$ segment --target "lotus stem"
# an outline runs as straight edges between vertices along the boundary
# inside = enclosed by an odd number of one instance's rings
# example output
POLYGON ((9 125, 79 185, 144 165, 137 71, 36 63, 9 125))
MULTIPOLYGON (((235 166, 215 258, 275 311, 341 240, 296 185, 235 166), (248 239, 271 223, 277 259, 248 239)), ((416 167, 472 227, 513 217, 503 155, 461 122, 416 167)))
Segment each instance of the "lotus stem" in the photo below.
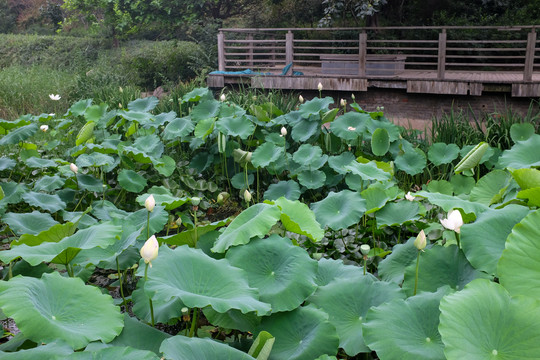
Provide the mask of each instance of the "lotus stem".
POLYGON ((460 234, 456 232, 455 233, 456 240, 458 248, 459 250, 460 248, 460 234))
POLYGON ((150 211, 147 211, 147 239, 150 238, 150 234, 149 236, 150 232, 149 224, 150 216, 150 211))
POLYGON ((124 305, 127 305, 123 290, 123 278, 121 273, 120 270, 118 256, 116 258, 116 263, 118 275, 118 280, 120 285, 119 288, 120 294, 123 300, 124 305))
POLYGON ((420 255, 421 251, 419 249, 417 256, 416 268, 415 277, 415 282, 413 296, 416 295, 417 291, 418 279, 419 267, 419 263, 420 255))
MULTIPOLYGON (((154 320, 154 313, 152 300, 153 299, 149 298, 149 303, 151 318, 151 325, 153 328, 155 323, 154 320)), ((147 278, 147 273, 149 265, 149 263, 146 263, 145 272, 144 276, 145 282, 146 284, 147 278)))
POLYGON ((189 335, 190 338, 196 335, 196 328, 197 320, 198 308, 194 308, 193 311, 192 321, 190 330, 189 335))

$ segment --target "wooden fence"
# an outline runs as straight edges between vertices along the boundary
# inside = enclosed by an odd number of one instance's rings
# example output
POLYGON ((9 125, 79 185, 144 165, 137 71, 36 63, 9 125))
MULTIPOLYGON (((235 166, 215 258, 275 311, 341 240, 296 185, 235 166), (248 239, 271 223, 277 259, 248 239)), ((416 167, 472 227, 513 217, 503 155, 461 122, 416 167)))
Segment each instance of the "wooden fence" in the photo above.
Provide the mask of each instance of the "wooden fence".
POLYGON ((384 77, 393 76, 411 70, 436 72, 436 80, 445 80, 450 71, 501 72, 519 73, 523 82, 532 82, 534 73, 540 71, 540 45, 535 26, 489 27, 389 27, 367 28, 298 28, 262 29, 220 29, 218 36, 218 62, 220 71, 231 72, 249 69, 255 72, 287 75, 303 73, 307 74, 340 75, 362 78, 384 77))

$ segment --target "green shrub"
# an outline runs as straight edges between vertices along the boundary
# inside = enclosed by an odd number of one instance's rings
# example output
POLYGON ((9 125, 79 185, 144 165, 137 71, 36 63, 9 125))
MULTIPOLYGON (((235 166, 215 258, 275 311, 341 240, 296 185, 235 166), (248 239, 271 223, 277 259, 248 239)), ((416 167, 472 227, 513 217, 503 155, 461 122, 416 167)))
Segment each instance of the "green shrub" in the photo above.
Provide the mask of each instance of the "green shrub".
POLYGON ((190 55, 198 50, 198 46, 194 43, 188 42, 166 41, 157 42, 143 41, 133 41, 126 44, 122 49, 121 62, 124 67, 126 73, 134 75, 134 83, 147 89, 153 89, 161 85, 168 83, 176 83, 180 81, 184 81, 194 77, 195 73, 189 66, 190 55))

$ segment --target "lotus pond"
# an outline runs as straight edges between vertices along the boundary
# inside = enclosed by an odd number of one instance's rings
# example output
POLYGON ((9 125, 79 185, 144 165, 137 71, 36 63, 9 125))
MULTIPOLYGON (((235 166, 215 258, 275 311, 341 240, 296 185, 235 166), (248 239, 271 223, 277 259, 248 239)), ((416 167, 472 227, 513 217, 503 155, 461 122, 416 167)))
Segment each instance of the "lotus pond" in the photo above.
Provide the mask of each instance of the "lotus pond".
POLYGON ((244 108, 224 99, 216 100, 209 89, 199 88, 182 97, 181 112, 156 113, 157 98, 138 99, 118 111, 85 99, 72 105, 65 114, 27 115, 15 120, 0 120, 0 212, 2 240, 0 294, 0 316, 16 326, 5 327, 0 350, 2 359, 330 359, 539 359, 540 333, 540 138, 533 124, 516 124, 511 127, 512 148, 503 150, 484 143, 460 146, 436 142, 424 150, 405 139, 403 129, 386 120, 383 111, 366 112, 355 103, 336 105, 335 99, 320 96, 299 104, 296 110, 284 113, 271 102, 244 108))

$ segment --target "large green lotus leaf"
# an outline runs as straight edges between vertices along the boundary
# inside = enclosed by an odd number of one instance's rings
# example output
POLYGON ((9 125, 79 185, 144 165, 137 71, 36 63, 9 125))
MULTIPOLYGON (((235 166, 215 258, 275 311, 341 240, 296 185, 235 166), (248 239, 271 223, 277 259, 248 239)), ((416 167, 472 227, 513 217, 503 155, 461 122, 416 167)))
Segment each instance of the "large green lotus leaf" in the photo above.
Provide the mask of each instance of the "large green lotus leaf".
POLYGON ((196 122, 207 119, 213 118, 218 116, 220 109, 222 103, 214 99, 203 99, 193 108, 191 114, 191 118, 196 122))
POLYGON ((311 259, 305 250, 292 244, 289 238, 282 238, 275 234, 266 239, 257 239, 250 242, 249 246, 242 246, 231 248, 226 255, 226 259, 234 266, 246 271, 249 285, 258 289, 261 301, 271 304, 272 312, 289 311, 295 309, 303 303, 305 299, 315 291, 316 285, 314 281, 317 270, 317 261, 311 259))
POLYGON ((160 159, 156 160, 153 161, 154 168, 164 177, 168 177, 171 176, 176 168, 176 162, 174 159, 167 155, 163 155, 160 159))
POLYGON ((0 157, 0 171, 5 170, 10 170, 14 168, 16 164, 15 160, 5 157, 0 157))
POLYGON ((385 181, 391 179, 391 174, 388 172, 378 167, 376 161, 371 161, 366 163, 362 163, 355 161, 344 167, 348 171, 349 171, 353 174, 358 175, 364 180, 368 180, 385 181))
POLYGON ((157 98, 153 96, 149 96, 151 97, 142 98, 134 100, 129 103, 128 102, 127 108, 132 111, 147 112, 151 111, 156 107, 159 102, 158 98, 157 98))
POLYGON ((527 205, 531 207, 536 207, 540 206, 540 187, 535 187, 537 188, 533 188, 521 191, 516 195, 517 198, 522 199, 528 200, 527 205))
POLYGON ((385 205, 390 199, 385 189, 378 185, 381 183, 376 183, 371 185, 366 189, 361 192, 361 196, 366 200, 366 210, 367 208, 366 215, 377 211, 384 207, 385 205))
MULTIPOLYGON (((154 299, 152 303, 154 319, 155 323, 168 323, 170 320, 179 318, 183 315, 181 309, 185 306, 179 298, 174 298, 167 301, 159 301, 154 299)), ((137 281, 137 288, 132 293, 133 308, 132 309, 133 313, 140 319, 150 324, 152 317, 149 304, 149 298, 144 290, 144 286, 145 282, 143 277, 137 281)), ((140 261, 141 265, 144 266, 144 262, 140 261)))
MULTIPOLYGON (((461 250, 455 245, 451 245, 446 247, 438 246, 434 246, 420 254, 417 292, 425 291, 432 292, 436 291, 439 287, 447 285, 456 290, 461 290, 469 282, 477 278, 491 278, 491 276, 472 267, 461 250)), ((414 291, 416 267, 416 260, 406 268, 404 277, 403 288, 408 296, 412 296, 414 291)))
POLYGON ((445 180, 432 180, 427 184, 426 189, 430 192, 435 193, 439 193, 449 195, 453 195, 454 189, 453 190, 453 185, 449 182, 445 180))
POLYGON ((281 215, 280 220, 286 230, 299 234, 305 235, 310 239, 314 241, 320 241, 324 236, 324 231, 316 220, 314 213, 310 210, 308 206, 297 200, 289 200, 284 197, 282 197, 273 202, 281 209, 281 215))
POLYGON ((4 130, 8 130, 30 124, 31 122, 31 115, 25 115, 14 121, 8 120, 0 119, 0 128, 3 128, 4 130))
POLYGON ((127 191, 137 193, 141 192, 145 188, 147 184, 147 179, 132 170, 122 169, 118 174, 118 181, 121 187, 127 191))
POLYGON ((392 253, 384 258, 379 264, 378 270, 378 274, 382 280, 392 282, 399 284, 403 283, 404 277, 405 269, 416 260, 418 252, 417 248, 414 245, 415 237, 411 237, 406 243, 395 245, 392 249, 392 253))
POLYGON ((140 206, 144 206, 146 199, 152 194, 157 205, 164 206, 166 210, 173 210, 177 208, 190 201, 190 199, 186 197, 181 198, 170 195, 170 193, 156 193, 157 189, 158 188, 154 187, 149 189, 148 193, 140 195, 135 199, 140 206))
POLYGON ((22 194, 28 191, 28 187, 23 183, 18 183, 9 181, 7 182, 0 182, 0 186, 4 194, 4 198, 0 200, 0 208, 4 208, 7 204, 15 204, 19 203, 22 199, 22 194))
POLYGON ((219 116, 217 117, 221 118, 233 116, 241 116, 246 115, 246 110, 236 104, 229 102, 226 105, 228 106, 221 106, 219 114, 219 116))
POLYGON ((456 174, 468 170, 472 169, 481 163, 481 161, 489 148, 489 144, 484 142, 480 142, 480 143, 471 149, 460 161, 456 166, 454 170, 456 174))
POLYGON ((254 360, 254 358, 247 354, 226 344, 207 338, 189 338, 181 335, 177 335, 162 342, 160 350, 168 360, 185 360, 189 359, 206 360, 214 360, 218 359, 223 360, 254 360))
POLYGON ((317 276, 315 279, 316 284, 319 286, 319 290, 322 287, 344 279, 361 276, 363 275, 363 270, 361 267, 354 265, 345 265, 342 260, 338 260, 322 258, 318 262, 318 267, 317 276))
POLYGON ((263 196, 265 200, 275 200, 281 197, 284 197, 292 201, 300 199, 301 192, 298 183, 292 180, 286 181, 280 181, 275 184, 271 184, 265 192, 263 196))
POLYGON ((450 182, 452 185, 454 190, 454 194, 456 195, 469 194, 476 184, 474 178, 465 176, 460 174, 454 174, 450 180, 450 182))
POLYGON ((354 112, 349 112, 341 116, 331 123, 330 128, 333 134, 346 141, 346 142, 355 141, 360 137, 362 137, 366 129, 366 123, 370 120, 370 116, 366 114, 354 112))
POLYGON ((152 134, 139 137, 134 141, 133 146, 149 156, 155 159, 159 159, 162 155, 164 150, 164 146, 159 137, 155 134, 152 134))
POLYGON ((218 119, 215 125, 218 130, 222 133, 229 136, 238 137, 242 139, 246 139, 253 134, 255 130, 255 126, 247 117, 243 116, 231 116, 229 117, 223 117, 218 119))
POLYGON ((532 136, 535 134, 535 126, 531 123, 514 123, 510 128, 510 136, 512 140, 516 143, 519 141, 523 141, 527 140, 532 136))
POLYGON ((66 342, 74 349, 80 349, 92 341, 100 340, 108 342, 114 339, 121 331, 123 327, 123 317, 110 296, 102 294, 98 288, 85 285, 81 279, 62 277, 59 273, 55 272, 50 274, 44 274, 41 279, 26 277, 16 277, 7 282, 0 283, 0 306, 5 314, 14 319, 22 333, 34 342, 41 343, 47 343, 60 339, 66 342))
POLYGON ((328 159, 328 163, 331 168, 335 171, 340 174, 345 174, 347 173, 347 169, 345 167, 350 164, 354 161, 356 160, 356 158, 353 153, 348 152, 344 152, 337 156, 330 156, 328 159))
POLYGON ((54 213, 60 210, 65 209, 66 205, 60 198, 58 195, 54 194, 54 195, 37 192, 31 191, 23 194, 22 199, 32 207, 36 207, 49 212, 54 213))
POLYGON ((169 122, 169 124, 164 128, 163 133, 163 140, 169 140, 180 139, 185 137, 189 135, 195 128, 195 124, 187 116, 182 118, 177 118, 169 122))
POLYGON ((316 97, 311 100, 305 102, 305 103, 301 104, 299 108, 299 112, 302 117, 307 119, 313 115, 319 116, 321 111, 328 111, 328 106, 334 102, 333 98, 329 97, 321 98, 316 97))
POLYGON ((401 131, 401 127, 400 127, 389 121, 385 118, 381 116, 376 115, 380 120, 373 118, 373 113, 369 113, 370 119, 366 122, 367 132, 373 136, 378 129, 382 129, 386 130, 389 136, 389 141, 392 142, 400 138, 401 131))
POLYGON ((281 211, 277 206, 261 203, 252 206, 245 210, 237 216, 219 237, 212 249, 213 252, 222 253, 226 251, 229 247, 246 244, 254 237, 261 237, 265 236, 274 224, 280 219, 281 211))
POLYGON ((161 113, 153 117, 149 117, 147 120, 140 122, 140 124, 144 129, 157 128, 176 119, 176 115, 178 115, 173 111, 171 111, 167 113, 161 113))
POLYGON ((394 163, 397 169, 401 170, 410 175, 415 175, 422 172, 426 166, 427 162, 426 160, 426 156, 422 150, 418 148, 415 148, 395 157, 394 163))
POLYGON ((7 360, 33 360, 37 359, 48 360, 59 360, 67 358, 71 354, 73 354, 73 349, 68 344, 63 341, 54 341, 54 342, 28 349, 25 349, 13 352, 8 352, 0 351, 0 358, 7 360))
POLYGON ((52 167, 58 167, 58 165, 55 161, 48 159, 44 159, 33 156, 25 160, 25 164, 30 168, 34 168, 35 169, 40 168, 40 169, 52 167))
POLYGON ((467 285, 464 290, 444 297, 439 305, 441 310, 439 329, 445 347, 444 351, 447 359, 456 359, 479 360, 495 359, 512 360, 537 359, 540 352, 540 305, 540 301, 524 296, 511 297, 502 285, 482 279, 478 279, 467 285))
POLYGON ((304 119, 294 125, 291 134, 292 139, 299 143, 307 141, 311 138, 319 135, 321 126, 319 121, 310 121, 304 119))
POLYGON ((390 140, 388 132, 385 128, 377 128, 372 135, 371 144, 371 148, 374 155, 379 156, 383 156, 388 152, 390 144, 390 140))
POLYGON ((353 356, 361 352, 369 352, 370 350, 366 345, 363 338, 363 334, 362 325, 365 321, 366 314, 371 307, 399 298, 403 299, 406 296, 396 283, 381 282, 367 276, 360 276, 334 282, 318 290, 308 301, 315 305, 328 314, 330 323, 335 326, 339 339, 339 347, 343 348, 348 355, 353 356))
POLYGON ((104 248, 114 243, 120 236, 122 229, 120 226, 116 226, 109 223, 103 223, 89 228, 80 230, 73 235, 64 238, 60 241, 56 242, 45 242, 37 246, 30 246, 22 244, 11 249, 0 252, 0 259, 6 263, 11 261, 16 258, 21 257, 33 266, 35 266, 44 261, 65 264, 69 263, 77 254, 82 249, 90 249, 98 246, 104 248))
POLYGON ((110 165, 114 165, 115 161, 113 157, 99 152, 93 152, 89 154, 83 154, 79 156, 76 160, 76 164, 79 168, 90 167, 98 167, 110 165))
POLYGON ((314 170, 318 169, 324 165, 328 159, 328 155, 323 155, 322 150, 319 146, 315 146, 308 144, 302 144, 298 149, 293 155, 293 160, 302 166, 302 169, 314 170))
POLYGON ((208 88, 204 88, 200 87, 201 88, 197 88, 186 94, 182 97, 182 102, 197 102, 201 100, 202 99, 213 99, 213 93, 208 88))
POLYGON ((270 355, 269 360, 279 360, 283 359, 292 360, 310 360, 315 359, 323 354, 335 355, 337 353, 339 342, 335 327, 328 320, 328 315, 321 310, 311 306, 306 307, 300 307, 290 312, 275 313, 268 317, 264 317, 258 329, 254 334, 262 331, 266 331, 275 336, 275 342, 270 355))
POLYGON ((427 359, 446 359, 443 352, 444 347, 438 329, 440 312, 439 307, 441 298, 451 292, 448 287, 444 287, 433 293, 422 293, 404 300, 399 298, 382 304, 369 310, 363 328, 364 339, 370 349, 376 351, 377 355, 381 360, 390 359, 410 360, 427 359))
POLYGON ((250 313, 244 314, 241 311, 233 309, 228 311, 224 313, 220 313, 216 311, 209 307, 203 308, 203 311, 205 316, 210 323, 215 326, 219 326, 223 328, 230 329, 234 329, 242 331, 252 331, 261 323, 261 318, 254 313, 250 313))
POLYGON ((76 175, 77 179, 77 182, 80 189, 86 190, 90 192, 98 192, 100 193, 104 191, 103 182, 100 180, 89 174, 78 174, 76 175))
POLYGON ((508 172, 500 170, 494 170, 485 175, 478 181, 476 185, 471 191, 470 196, 470 200, 488 206, 492 204, 500 202, 503 197, 503 193, 509 185, 511 180, 511 176, 508 172))
POLYGON ((29 234, 27 233, 20 236, 19 239, 15 240, 11 243, 11 247, 16 246, 23 244, 30 246, 35 246, 39 245, 44 242, 58 242, 64 238, 71 235, 75 232, 76 228, 76 224, 70 222, 62 224, 56 224, 52 226, 48 229, 41 232, 37 235, 29 234))
POLYGON ((540 135, 534 134, 527 140, 516 143, 511 149, 503 151, 503 152, 498 161, 498 166, 502 168, 511 168, 516 169, 540 166, 540 154, 537 150, 540 146, 540 135))
POLYGON ((458 197, 437 193, 432 193, 425 191, 418 191, 414 195, 426 198, 429 202, 440 207, 447 212, 453 209, 461 208, 466 213, 473 213, 477 216, 484 211, 489 210, 488 206, 475 201, 470 201, 462 199, 458 197))
POLYGON ((228 218, 223 220, 215 222, 205 225, 199 225, 195 228, 183 231, 177 234, 168 236, 158 237, 158 240, 166 243, 172 245, 187 245, 191 247, 196 247, 198 243, 199 238, 204 235, 219 228, 229 224, 231 220, 228 218))
POLYGON ((270 142, 266 142, 260 146, 253 152, 251 160, 253 165, 256 167, 267 167, 271 163, 283 157, 285 152, 284 147, 280 147, 270 142))
POLYGON ((327 226, 335 230, 345 229, 354 224, 358 223, 366 210, 366 202, 358 193, 347 190, 344 190, 337 193, 331 191, 326 198, 318 202, 312 203, 311 207, 315 214, 317 220, 321 225, 325 227, 327 226))
MULTIPOLYGON (((155 234, 160 232, 167 223, 169 216, 168 212, 165 209, 165 207, 156 205, 154 209, 150 214, 150 221, 149 225, 150 230, 150 234, 155 234)), ((133 223, 132 224, 138 228, 144 227, 143 234, 147 234, 147 229, 148 211, 144 208, 142 209, 130 214, 124 218, 124 221, 133 223)))
POLYGON ((22 141, 24 141, 32 136, 37 132, 38 128, 37 124, 33 123, 33 124, 26 125, 15 129, 15 130, 11 131, 6 135, 0 138, 0 145, 11 145, 16 144, 22 141))
POLYGON ((3 222, 9 225, 10 229, 18 235, 27 234, 37 235, 37 234, 50 228, 59 222, 54 220, 50 214, 34 211, 30 213, 6 213, 2 218, 3 222))
POLYGON ((64 184, 66 180, 58 176, 59 175, 51 176, 45 175, 36 181, 34 184, 33 190, 37 192, 42 191, 51 192, 63 187, 64 184))
POLYGON ((529 168, 524 169, 519 169, 511 171, 512 176, 518 184, 522 190, 525 190, 533 188, 540 187, 540 170, 529 168))
POLYGON ((152 352, 131 347, 122 347, 113 346, 92 350, 86 350, 82 352, 75 352, 64 358, 67 360, 104 360, 115 359, 120 360, 124 359, 151 360, 159 360, 160 358, 158 355, 152 352))
POLYGON ((151 351, 157 354, 160 354, 159 346, 166 339, 172 336, 155 328, 138 321, 135 317, 130 317, 128 313, 124 313, 124 327, 121 333, 111 342, 107 344, 110 346, 128 346, 143 350, 151 351))
POLYGON ((318 170, 307 170, 301 171, 298 175, 298 180, 300 184, 308 189, 317 189, 325 185, 326 178, 326 174, 322 171, 318 170))
POLYGON ((237 309, 245 313, 256 311, 260 316, 270 312, 270 305, 259 301, 257 290, 249 287, 246 273, 242 270, 233 266, 225 259, 217 260, 207 256, 201 249, 193 249, 183 245, 172 250, 165 246, 160 247, 158 257, 152 262, 153 267, 148 270, 148 279, 145 285, 145 292, 158 301, 166 302, 178 297, 189 308, 203 308, 210 305, 214 310, 222 313, 232 309, 237 309))
POLYGON ((506 241, 506 247, 503 252, 498 264, 497 271, 499 275, 500 283, 513 295, 524 295, 540 299, 540 289, 538 285, 540 282, 540 250, 538 246, 538 241, 540 234, 540 229, 538 225, 540 220, 540 210, 536 210, 523 218, 512 230, 506 241))
POLYGON ((487 211, 480 214, 474 223, 466 224, 461 227, 461 246, 469 262, 477 269, 492 275, 496 276, 497 264, 503 252, 508 235, 512 232, 513 227, 523 219, 529 213, 529 208, 517 205, 509 205, 500 209, 487 211))
POLYGON ((419 214, 420 208, 418 202, 410 201, 402 201, 398 202, 391 202, 387 204, 380 210, 375 213, 376 218, 378 227, 387 226, 399 226, 405 223, 409 223, 419 219, 419 214))
POLYGON ((215 119, 213 118, 207 118, 209 119, 204 119, 198 122, 194 130, 194 136, 203 140, 205 140, 207 136, 211 134, 214 128, 215 123, 215 119))
MULTIPOLYGON (((145 123, 152 122, 153 115, 152 114, 147 112, 133 111, 118 111, 117 115, 128 121, 136 123, 145 123)), ((135 124, 131 124, 130 128, 134 132, 135 132, 137 128, 136 129, 135 124)), ((116 125, 117 127, 125 122, 123 121, 116 125)))

